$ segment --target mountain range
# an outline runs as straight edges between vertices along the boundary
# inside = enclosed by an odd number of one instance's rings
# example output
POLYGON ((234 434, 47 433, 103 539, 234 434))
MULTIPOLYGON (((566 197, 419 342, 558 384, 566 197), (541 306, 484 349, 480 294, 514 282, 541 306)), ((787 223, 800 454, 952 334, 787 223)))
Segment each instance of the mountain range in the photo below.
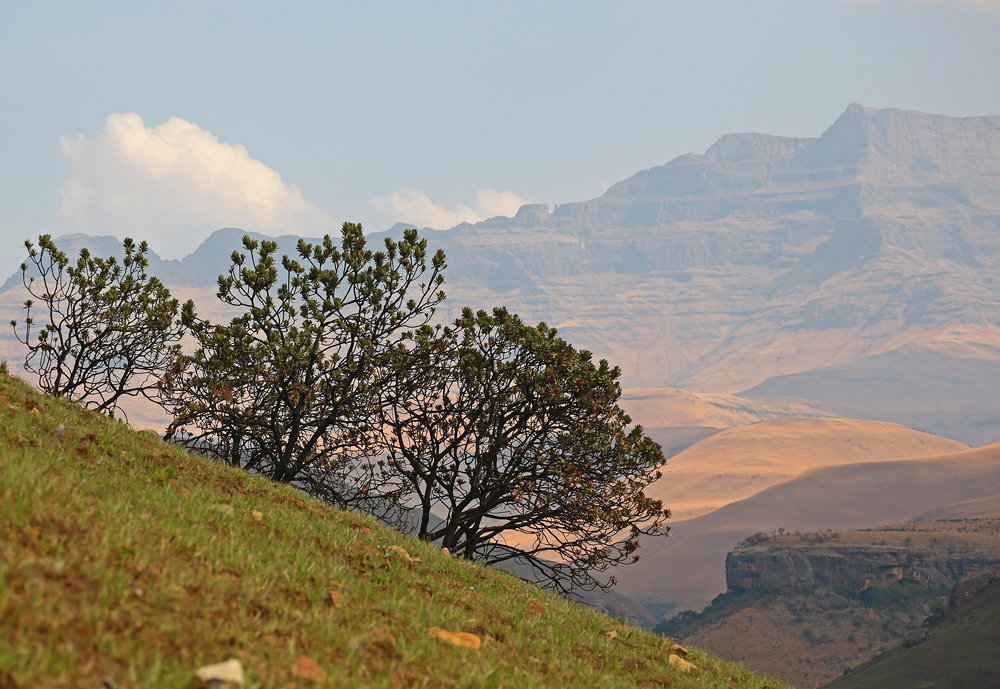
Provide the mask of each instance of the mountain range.
MULTIPOLYGON (((631 388, 679 388, 698 393, 726 393, 761 401, 803 399, 834 415, 896 422, 974 445, 1000 440, 1000 327, 1000 117, 957 118, 891 109, 873 110, 853 103, 821 137, 804 139, 757 134, 727 134, 702 155, 688 154, 615 184, 600 198, 555 206, 524 205, 513 218, 499 217, 442 231, 422 230, 432 248, 443 248, 448 256, 446 318, 457 314, 462 306, 506 305, 530 321, 547 321, 572 342, 622 367, 624 386, 631 388)), ((243 230, 220 229, 182 261, 151 260, 151 268, 169 286, 211 285, 226 268, 243 230)), ((59 238, 66 248, 86 244, 99 253, 120 251, 117 240, 76 235, 59 238)), ((647 426, 671 426, 670 419, 638 417, 647 426)), ((369 236, 373 244, 402 230, 400 226, 369 236)), ((292 250, 297 237, 278 237, 283 252, 292 250)), ((20 283, 16 274, 0 290, 20 283)))

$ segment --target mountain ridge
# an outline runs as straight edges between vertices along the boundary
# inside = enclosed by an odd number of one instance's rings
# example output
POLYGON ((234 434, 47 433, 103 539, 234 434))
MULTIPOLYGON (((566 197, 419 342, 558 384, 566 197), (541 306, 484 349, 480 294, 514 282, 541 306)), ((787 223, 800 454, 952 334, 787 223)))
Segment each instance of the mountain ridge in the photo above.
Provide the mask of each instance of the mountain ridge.
MULTIPOLYGON (((444 249, 449 259, 443 319, 455 317, 464 305, 485 309, 503 303, 529 321, 550 323, 577 346, 621 366, 625 388, 682 388, 695 392, 821 400, 828 370, 909 347, 925 358, 933 354, 935 374, 944 379, 966 378, 971 365, 987 362, 990 377, 1000 376, 1000 253, 995 237, 1000 225, 1000 117, 956 118, 895 109, 877 110, 853 104, 819 137, 801 139, 760 134, 724 135, 703 154, 686 154, 620 181, 596 199, 557 205, 526 204, 512 217, 498 217, 444 231, 422 230, 432 249, 444 249), (793 392, 760 392, 781 377, 805 375, 793 392)), ((874 402, 865 381, 843 387, 838 409, 924 428, 971 445, 1000 441, 1000 401, 964 400, 960 386, 937 391, 933 378, 920 372, 906 381, 888 381, 885 394, 874 402)), ((150 261, 166 284, 214 284, 243 231, 220 229, 181 262, 150 261)), ((296 236, 277 237, 282 252, 293 251, 296 236)), ((368 235, 374 246, 389 233, 368 235)), ((909 355, 893 355, 901 367, 909 355)), ((669 426, 666 418, 647 425, 669 426)))

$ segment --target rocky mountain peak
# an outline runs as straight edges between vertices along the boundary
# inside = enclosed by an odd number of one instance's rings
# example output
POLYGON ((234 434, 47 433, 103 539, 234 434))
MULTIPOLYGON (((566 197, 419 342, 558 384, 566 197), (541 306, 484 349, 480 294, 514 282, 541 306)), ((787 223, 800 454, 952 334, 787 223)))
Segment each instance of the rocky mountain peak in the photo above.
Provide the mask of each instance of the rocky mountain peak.
POLYGON ((996 189, 1000 180, 1000 117, 957 118, 896 109, 872 109, 853 102, 820 137, 803 139, 755 133, 727 134, 720 139, 702 155, 684 154, 662 166, 647 169, 611 187, 605 195, 609 200, 619 197, 713 197, 751 193, 769 184, 829 183, 836 181, 894 186, 958 183, 985 190, 996 189))

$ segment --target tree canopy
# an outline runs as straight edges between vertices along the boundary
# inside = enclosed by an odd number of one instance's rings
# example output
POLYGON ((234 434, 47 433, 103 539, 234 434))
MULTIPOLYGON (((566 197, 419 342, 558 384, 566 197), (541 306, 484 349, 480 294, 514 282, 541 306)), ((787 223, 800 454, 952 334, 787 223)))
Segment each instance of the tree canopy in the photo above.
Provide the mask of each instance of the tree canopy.
POLYGON ((442 298, 444 254, 440 251, 428 260, 425 241, 409 229, 399 242, 386 238, 384 251, 369 250, 360 224, 344 223, 339 249, 329 235, 316 245, 299 240, 296 258, 275 259, 277 243, 243 238, 244 253, 233 252, 230 273, 219 278, 218 299, 242 312, 227 324, 214 324, 185 309, 184 319, 198 343, 195 353, 179 357, 161 386, 162 402, 175 418, 167 429, 167 437, 282 482, 297 482, 340 506, 356 504, 371 490, 357 460, 369 451, 373 424, 387 391, 381 372, 383 359, 398 346, 401 330, 425 324, 442 298))
POLYGON ((148 246, 145 241, 136 246, 130 237, 123 240, 124 257, 120 262, 114 257, 106 259, 94 256, 84 247, 74 265, 55 245, 50 235, 40 235, 37 249, 30 240, 25 242, 29 257, 39 273, 38 277, 28 277, 28 263, 21 264, 22 282, 32 298, 26 301, 23 337, 18 331, 18 321, 11 321, 17 340, 29 347, 24 369, 38 375, 39 388, 45 393, 81 401, 90 408, 113 415, 120 411, 122 398, 140 396, 155 398, 154 385, 181 352, 179 342, 185 331, 178 316, 179 304, 157 278, 146 275, 148 246), (40 302, 44 323, 32 341, 34 299, 40 302))
POLYGON ((439 542, 459 555, 488 562, 527 561, 558 588, 612 584, 594 577, 612 565, 638 561, 639 536, 666 532, 662 522, 670 516, 661 503, 645 496, 642 489, 661 476, 662 449, 637 426, 629 429, 630 419, 618 405, 620 371, 602 360, 595 366, 588 351, 577 351, 544 323, 531 328, 501 307, 490 312, 466 310, 450 329, 423 329, 413 337, 410 348, 396 351, 394 389, 381 423, 386 445, 381 483, 419 509, 418 537, 439 542))

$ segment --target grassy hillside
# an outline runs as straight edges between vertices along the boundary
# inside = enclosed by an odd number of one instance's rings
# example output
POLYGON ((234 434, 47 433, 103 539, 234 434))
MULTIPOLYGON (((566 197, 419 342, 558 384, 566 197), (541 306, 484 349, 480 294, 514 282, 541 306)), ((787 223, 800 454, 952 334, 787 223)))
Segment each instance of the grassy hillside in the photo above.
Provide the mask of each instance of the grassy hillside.
POLYGON ((934 627, 926 641, 910 648, 897 646, 859 666, 827 685, 831 689, 917 689, 928 687, 939 689, 995 689, 1000 686, 1000 653, 997 648, 1000 635, 1000 585, 993 584, 982 593, 961 606, 949 611, 943 623, 934 627))
POLYGON ((195 668, 236 656, 246 667, 249 687, 371 686, 470 687, 636 686, 776 688, 780 684, 692 649, 688 659, 698 668, 687 674, 671 665, 664 640, 542 592, 505 573, 448 557, 436 548, 384 528, 363 517, 338 512, 285 486, 275 485, 241 471, 184 454, 156 439, 62 401, 43 397, 16 378, 0 374, 0 677, 7 672, 19 687, 94 687, 106 678, 123 687, 188 687, 195 668), (479 651, 449 645, 431 634, 432 627, 475 634, 483 640, 479 651), (387 548, 398 545, 420 562, 387 548))

